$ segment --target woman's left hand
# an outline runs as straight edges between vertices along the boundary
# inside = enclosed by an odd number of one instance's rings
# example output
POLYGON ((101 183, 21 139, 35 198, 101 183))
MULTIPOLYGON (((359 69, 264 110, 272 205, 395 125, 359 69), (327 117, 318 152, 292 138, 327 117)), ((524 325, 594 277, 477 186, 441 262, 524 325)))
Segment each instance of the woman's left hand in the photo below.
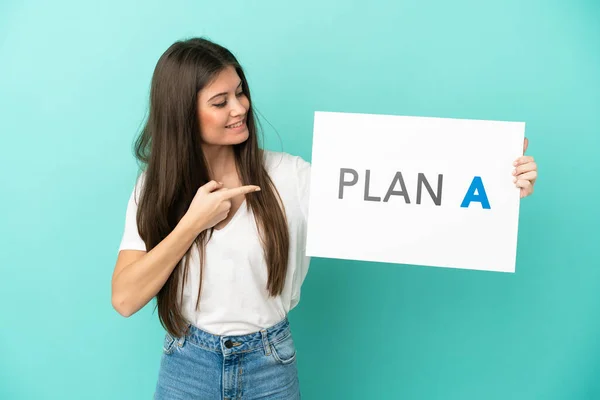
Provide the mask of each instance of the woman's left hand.
MULTIPOLYGON (((534 186, 538 175, 537 166, 533 157, 523 155, 516 160, 513 164, 515 168, 513 171, 514 180, 515 185, 520 189, 520 197, 523 198, 532 194, 534 190, 534 186)), ((525 137, 523 151, 524 155, 528 146, 528 139, 525 137)))

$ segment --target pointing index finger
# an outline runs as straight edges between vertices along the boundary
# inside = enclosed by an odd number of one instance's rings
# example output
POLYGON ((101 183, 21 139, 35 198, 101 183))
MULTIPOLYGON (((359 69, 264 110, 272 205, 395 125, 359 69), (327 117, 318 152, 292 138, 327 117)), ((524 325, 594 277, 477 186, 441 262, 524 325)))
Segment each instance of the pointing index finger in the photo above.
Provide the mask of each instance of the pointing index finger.
POLYGON ((230 199, 236 196, 254 192, 262 190, 258 186, 254 185, 247 185, 245 186, 238 187, 236 188, 230 189, 223 193, 223 198, 226 199, 230 199))

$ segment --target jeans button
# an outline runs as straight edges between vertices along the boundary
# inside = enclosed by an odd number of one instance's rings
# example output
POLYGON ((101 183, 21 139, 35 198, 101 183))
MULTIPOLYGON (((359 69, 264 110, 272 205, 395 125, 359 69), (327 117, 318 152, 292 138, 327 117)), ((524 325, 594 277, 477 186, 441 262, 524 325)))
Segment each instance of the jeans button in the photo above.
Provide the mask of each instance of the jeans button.
POLYGON ((225 344, 224 342, 226 348, 231 349, 233 346, 233 344, 231 340, 227 340, 226 342, 225 340, 225 344))

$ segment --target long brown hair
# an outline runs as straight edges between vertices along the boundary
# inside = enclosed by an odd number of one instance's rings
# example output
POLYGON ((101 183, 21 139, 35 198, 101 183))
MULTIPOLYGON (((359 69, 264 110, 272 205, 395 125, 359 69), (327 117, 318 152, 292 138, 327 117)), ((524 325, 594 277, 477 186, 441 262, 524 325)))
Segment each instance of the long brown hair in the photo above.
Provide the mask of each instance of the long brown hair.
MULTIPOLYGON (((237 169, 243 185, 259 185, 263 190, 246 198, 246 204, 254 213, 268 269, 267 291, 273 296, 281 294, 285 280, 288 260, 289 240, 285 211, 278 192, 263 165, 263 153, 258 144, 256 123, 247 81, 242 68, 232 53, 222 46, 203 38, 193 38, 173 43, 159 59, 152 77, 148 118, 135 144, 135 154, 145 174, 138 204, 137 223, 140 235, 149 251, 171 233, 187 210, 198 188, 211 180, 206 160, 202 151, 197 108, 198 93, 226 67, 233 66, 242 81, 243 91, 250 101, 250 107, 247 113, 248 140, 233 147, 237 169)), ((157 306, 161 324, 171 334, 177 336, 184 334, 187 324, 182 314, 181 299, 177 295, 188 275, 189 257, 183 256, 157 295, 157 306)), ((197 245, 200 256, 200 282, 205 261, 205 245, 213 233, 212 229, 200 233, 187 254, 197 245)), ((195 309, 200 309, 201 282, 195 309)))

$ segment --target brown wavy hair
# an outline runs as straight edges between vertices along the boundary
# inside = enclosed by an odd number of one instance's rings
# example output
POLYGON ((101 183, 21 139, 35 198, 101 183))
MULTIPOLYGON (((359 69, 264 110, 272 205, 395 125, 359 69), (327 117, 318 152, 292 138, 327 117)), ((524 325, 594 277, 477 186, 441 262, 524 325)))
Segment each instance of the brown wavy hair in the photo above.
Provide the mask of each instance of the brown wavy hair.
MULTIPOLYGON (((135 143, 135 155, 145 173, 138 204, 137 223, 140 235, 149 251, 169 235, 186 212, 198 188, 211 180, 206 159, 202 150, 197 109, 198 94, 206 86, 226 67, 233 67, 241 79, 243 91, 251 103, 247 114, 248 140, 233 146, 237 170, 243 185, 258 185, 263 190, 246 198, 246 205, 254 213, 268 269, 267 291, 273 296, 281 294, 285 279, 288 261, 289 235, 285 213, 279 194, 263 165, 263 153, 259 146, 257 135, 257 127, 248 84, 242 68, 232 53, 224 47, 204 38, 192 38, 175 42, 160 57, 153 73, 150 91, 149 115, 141 132, 135 143)), ((184 256, 178 263, 156 297, 160 322, 165 329, 174 336, 184 335, 187 324, 181 312, 181 299, 176 295, 185 283, 189 266, 189 257, 184 256)), ((200 255, 200 282, 205 261, 205 243, 212 235, 214 227, 200 233, 186 255, 197 245, 200 255)), ((200 309, 201 282, 195 309, 200 309)))

